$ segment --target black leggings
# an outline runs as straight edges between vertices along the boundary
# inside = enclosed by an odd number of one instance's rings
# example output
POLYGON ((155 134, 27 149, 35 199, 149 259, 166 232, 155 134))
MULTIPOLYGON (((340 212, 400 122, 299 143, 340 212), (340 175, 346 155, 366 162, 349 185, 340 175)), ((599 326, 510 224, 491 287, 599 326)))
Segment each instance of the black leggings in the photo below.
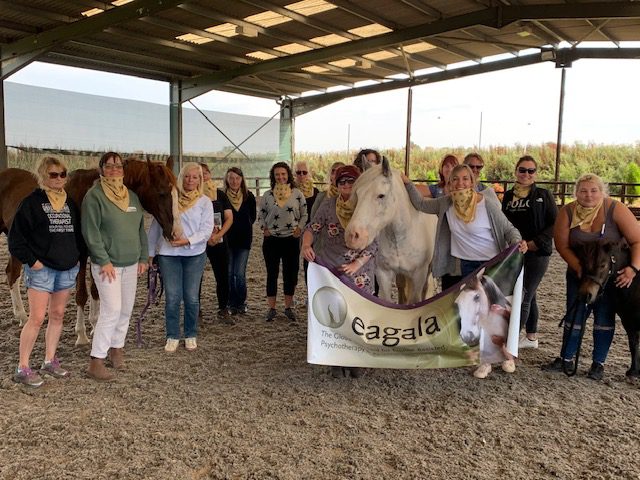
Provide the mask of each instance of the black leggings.
POLYGON ((277 293, 277 285, 279 273, 280 261, 282 261, 282 265, 284 294, 290 296, 294 295, 297 282, 299 268, 300 240, 292 236, 286 237, 276 237, 272 235, 264 238, 262 249, 267 272, 267 276, 266 293, 268 297, 275 297, 277 293))
POLYGON ((212 267, 216 283, 216 291, 218 302, 218 309, 223 310, 227 308, 229 300, 229 254, 226 239, 225 241, 214 246, 207 246, 206 251, 207 256, 212 267))

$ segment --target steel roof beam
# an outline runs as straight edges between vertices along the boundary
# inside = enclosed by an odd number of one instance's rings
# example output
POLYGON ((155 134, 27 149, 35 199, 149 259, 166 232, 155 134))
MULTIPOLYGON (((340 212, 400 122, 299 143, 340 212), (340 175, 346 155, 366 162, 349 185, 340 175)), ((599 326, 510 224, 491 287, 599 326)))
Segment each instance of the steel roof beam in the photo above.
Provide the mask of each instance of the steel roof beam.
MULTIPOLYGON (((99 14, 69 23, 23 38, 3 47, 1 58, 2 62, 36 51, 47 50, 67 41, 84 36, 90 35, 120 23, 151 15, 172 8, 186 0, 135 0, 118 8, 114 8, 99 14)), ((17 8, 13 2, 10 7, 17 8)), ((0 0, 0 4, 5 3, 0 0)))
POLYGON ((542 63, 546 61, 556 61, 569 62, 578 60, 582 58, 599 59, 640 59, 640 48, 617 48, 613 49, 583 48, 576 49, 572 48, 554 50, 556 59, 552 60, 543 59, 542 53, 522 56, 434 73, 416 76, 412 78, 390 81, 385 83, 318 95, 302 97, 293 100, 293 105, 296 116, 300 115, 343 99, 402 88, 428 84, 517 67, 542 63))

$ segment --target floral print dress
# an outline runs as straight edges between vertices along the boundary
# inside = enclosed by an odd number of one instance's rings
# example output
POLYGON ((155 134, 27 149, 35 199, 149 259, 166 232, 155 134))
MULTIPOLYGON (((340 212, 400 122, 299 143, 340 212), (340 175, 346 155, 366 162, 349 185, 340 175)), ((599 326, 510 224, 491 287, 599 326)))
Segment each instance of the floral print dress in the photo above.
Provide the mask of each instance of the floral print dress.
POLYGON ((353 275, 343 275, 351 280, 355 286, 372 295, 374 288, 375 258, 378 247, 377 238, 368 247, 361 251, 348 248, 345 243, 345 231, 340 223, 336 214, 336 198, 327 198, 322 203, 310 223, 306 228, 313 233, 314 241, 313 246, 317 258, 324 265, 336 268, 362 257, 372 257, 353 275))

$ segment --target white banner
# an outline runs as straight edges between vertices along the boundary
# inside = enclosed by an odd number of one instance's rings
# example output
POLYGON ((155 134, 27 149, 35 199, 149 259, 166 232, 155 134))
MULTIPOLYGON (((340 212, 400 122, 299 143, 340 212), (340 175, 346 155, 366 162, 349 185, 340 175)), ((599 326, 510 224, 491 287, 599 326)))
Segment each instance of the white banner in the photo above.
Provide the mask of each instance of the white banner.
POLYGON ((517 357, 522 291, 522 256, 515 247, 506 250, 455 286, 442 293, 423 302, 411 305, 396 305, 362 293, 353 284, 344 283, 330 270, 316 263, 310 263, 308 270, 308 330, 307 361, 314 364, 377 368, 447 368, 499 362, 505 359, 504 350, 517 357))

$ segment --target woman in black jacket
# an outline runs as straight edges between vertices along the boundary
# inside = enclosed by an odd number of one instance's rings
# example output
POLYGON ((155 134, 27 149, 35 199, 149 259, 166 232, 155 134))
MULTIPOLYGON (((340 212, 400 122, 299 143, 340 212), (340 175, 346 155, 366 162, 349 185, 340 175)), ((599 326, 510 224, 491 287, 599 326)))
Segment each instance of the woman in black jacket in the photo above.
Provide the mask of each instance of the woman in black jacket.
POLYGON ((229 300, 229 307, 231 314, 246 313, 247 309, 247 302, 246 269, 253 236, 252 228, 256 218, 256 198, 247 188, 242 170, 238 167, 230 167, 225 176, 225 191, 231 204, 233 216, 233 222, 227 234, 227 239, 229 251, 229 281, 230 285, 229 300))
POLYGON ((19 363, 13 379, 17 382, 32 387, 39 387, 44 383, 39 374, 29 368, 29 360, 41 326, 48 310, 48 323, 45 336, 45 358, 39 373, 62 379, 70 374, 62 368, 56 356, 57 347, 62 330, 64 313, 71 289, 75 284, 80 253, 84 246, 81 233, 79 211, 72 199, 68 198, 64 188, 67 176, 66 166, 58 159, 44 156, 39 162, 36 173, 39 187, 23 200, 16 213, 8 237, 9 252, 24 264, 24 273, 29 305, 29 317, 20 334, 19 363))
POLYGON ((538 308, 536 300, 536 291, 548 267, 553 245, 553 228, 557 214, 557 207, 552 194, 547 190, 536 186, 535 181, 537 169, 537 164, 533 157, 526 155, 518 160, 515 170, 516 181, 512 189, 505 192, 502 204, 503 211, 508 219, 518 230, 528 245, 528 250, 524 258, 524 287, 521 311, 521 327, 525 326, 527 334, 520 339, 519 348, 538 348, 537 330, 538 316, 538 308))

